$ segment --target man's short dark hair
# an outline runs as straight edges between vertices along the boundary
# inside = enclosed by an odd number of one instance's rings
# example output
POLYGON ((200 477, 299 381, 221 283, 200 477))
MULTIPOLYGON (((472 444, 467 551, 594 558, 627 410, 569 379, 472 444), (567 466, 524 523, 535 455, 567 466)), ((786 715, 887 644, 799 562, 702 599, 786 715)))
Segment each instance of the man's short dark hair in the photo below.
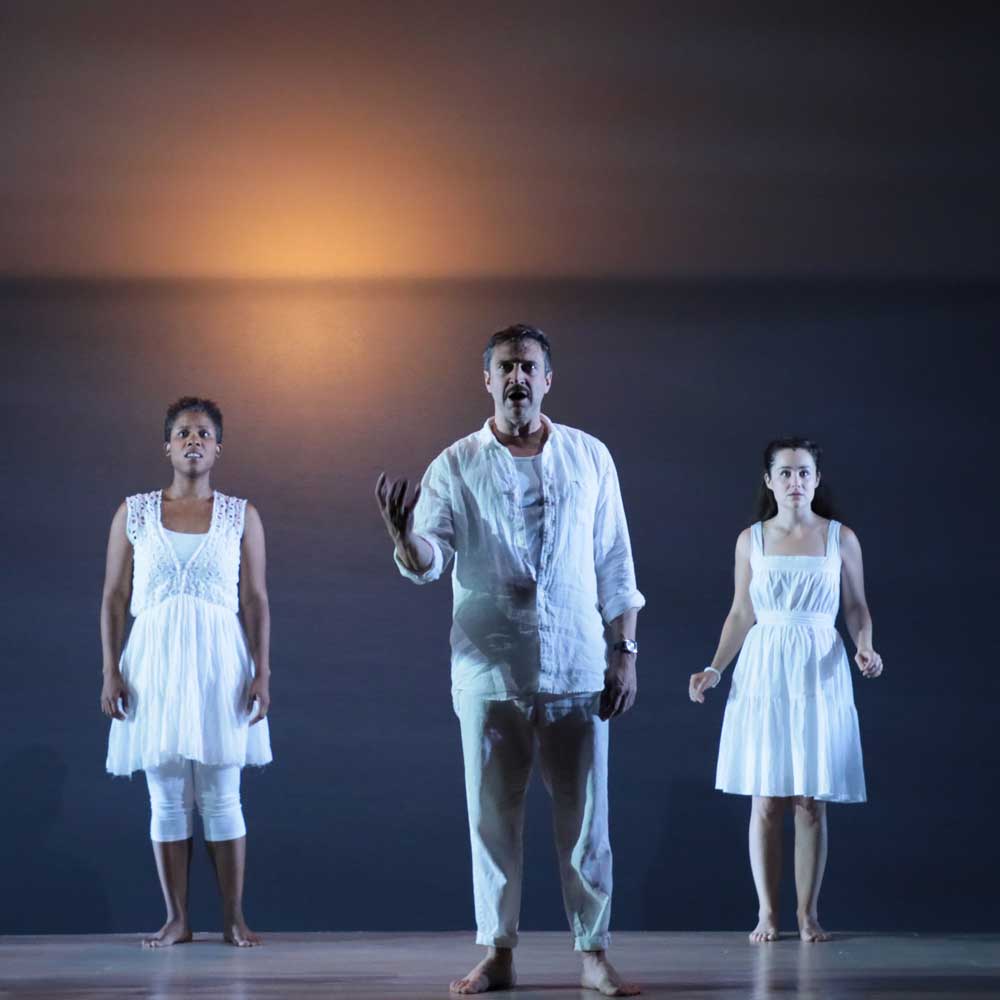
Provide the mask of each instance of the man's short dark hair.
POLYGON ((515 324, 493 334, 490 338, 483 354, 483 361, 484 371, 490 371, 493 349, 502 344, 511 342, 522 343, 526 340, 530 340, 539 344, 544 354, 546 375, 552 371, 551 356, 551 347, 547 336, 538 328, 525 324, 515 324))
POLYGON ((180 412, 191 411, 203 413, 211 420, 214 426, 217 443, 221 443, 223 436, 223 418, 221 410, 217 404, 211 399, 189 396, 184 396, 179 399, 169 406, 166 412, 164 428, 164 442, 170 442, 173 426, 180 412))

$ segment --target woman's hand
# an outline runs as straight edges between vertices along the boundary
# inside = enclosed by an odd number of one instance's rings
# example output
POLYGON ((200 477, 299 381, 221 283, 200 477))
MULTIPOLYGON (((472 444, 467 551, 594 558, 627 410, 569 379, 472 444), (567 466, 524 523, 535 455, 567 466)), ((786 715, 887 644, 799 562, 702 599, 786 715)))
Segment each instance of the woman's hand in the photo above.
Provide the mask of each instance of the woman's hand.
POLYGON ((721 679, 719 675, 713 671, 706 670, 692 674, 689 683, 689 696, 691 701, 698 703, 704 703, 705 699, 705 692, 718 685, 721 679))
POLYGON ((105 674, 100 699, 101 712, 110 718, 122 720, 126 718, 125 712, 128 707, 128 694, 126 685, 120 671, 116 669, 112 673, 105 674), (119 698, 122 703, 119 707, 119 698))
POLYGON ((269 676, 256 675, 250 687, 248 693, 247 711, 251 713, 254 711, 254 704, 256 700, 258 709, 256 716, 250 724, 251 726, 256 724, 266 717, 270 706, 269 685, 269 676))
POLYGON ((874 678, 879 676, 883 670, 883 664, 881 656, 870 647, 858 649, 854 658, 863 676, 867 678, 874 678))

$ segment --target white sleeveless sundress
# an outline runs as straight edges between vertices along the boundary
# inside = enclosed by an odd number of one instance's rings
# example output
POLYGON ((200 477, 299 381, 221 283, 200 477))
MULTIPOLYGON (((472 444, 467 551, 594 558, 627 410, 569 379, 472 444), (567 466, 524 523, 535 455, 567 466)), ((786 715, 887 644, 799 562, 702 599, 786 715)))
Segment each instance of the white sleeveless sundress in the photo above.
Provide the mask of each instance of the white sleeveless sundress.
POLYGON ((727 793, 761 796, 807 796, 832 802, 864 802, 866 794, 858 721, 847 654, 835 624, 840 601, 840 522, 830 521, 825 557, 764 555, 761 522, 752 525, 750 595, 757 621, 747 635, 734 671, 722 729, 715 787, 727 793))
POLYGON ((106 770, 120 776, 178 759, 189 759, 210 765, 262 765, 272 761, 267 718, 250 728, 251 715, 246 710, 248 689, 255 672, 238 615, 238 590, 241 542, 247 501, 214 493, 211 526, 190 558, 181 563, 161 524, 162 491, 128 497, 126 534, 133 547, 133 579, 131 612, 135 620, 119 664, 129 695, 127 719, 111 721, 106 770))

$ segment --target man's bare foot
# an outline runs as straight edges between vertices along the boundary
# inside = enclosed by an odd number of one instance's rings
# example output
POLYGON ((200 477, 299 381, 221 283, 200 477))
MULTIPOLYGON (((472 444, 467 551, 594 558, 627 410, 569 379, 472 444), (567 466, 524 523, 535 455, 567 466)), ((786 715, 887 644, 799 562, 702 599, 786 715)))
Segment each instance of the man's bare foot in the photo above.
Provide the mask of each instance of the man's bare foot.
POLYGON ((512 949, 506 948, 498 949, 490 948, 486 957, 480 962, 464 977, 452 982, 449 987, 450 992, 460 994, 473 994, 496 990, 512 989, 517 984, 513 961, 512 949))
POLYGON ((624 982, 618 972, 611 964, 603 951, 581 951, 583 963, 581 986, 586 989, 591 989, 610 997, 639 995, 641 991, 638 986, 624 982))
POLYGON ((763 943, 777 941, 779 938, 778 923, 777 916, 773 914, 767 914, 760 917, 758 924, 749 935, 749 941, 752 943, 763 943))
POLYGON ((802 941, 809 943, 825 942, 831 940, 832 934, 824 930, 819 923, 817 917, 799 917, 800 937, 802 941))
POLYGON ((242 916, 226 921, 223 935, 224 941, 237 947, 253 947, 263 944, 261 937, 249 928, 242 916))
POLYGON ((186 921, 179 919, 167 921, 157 933, 142 940, 142 948, 163 948, 192 941, 192 933, 186 921))

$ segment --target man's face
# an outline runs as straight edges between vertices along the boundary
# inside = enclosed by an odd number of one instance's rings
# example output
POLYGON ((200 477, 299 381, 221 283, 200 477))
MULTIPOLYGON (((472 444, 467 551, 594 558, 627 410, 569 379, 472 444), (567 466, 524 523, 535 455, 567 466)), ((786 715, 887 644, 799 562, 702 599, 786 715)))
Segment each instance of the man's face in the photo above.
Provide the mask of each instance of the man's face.
POLYGON ((496 417, 502 417, 519 426, 534 421, 540 412, 542 399, 551 387, 552 375, 545 372, 545 353, 537 341, 526 339, 502 343, 493 349, 489 371, 484 373, 486 389, 494 399, 496 417))

